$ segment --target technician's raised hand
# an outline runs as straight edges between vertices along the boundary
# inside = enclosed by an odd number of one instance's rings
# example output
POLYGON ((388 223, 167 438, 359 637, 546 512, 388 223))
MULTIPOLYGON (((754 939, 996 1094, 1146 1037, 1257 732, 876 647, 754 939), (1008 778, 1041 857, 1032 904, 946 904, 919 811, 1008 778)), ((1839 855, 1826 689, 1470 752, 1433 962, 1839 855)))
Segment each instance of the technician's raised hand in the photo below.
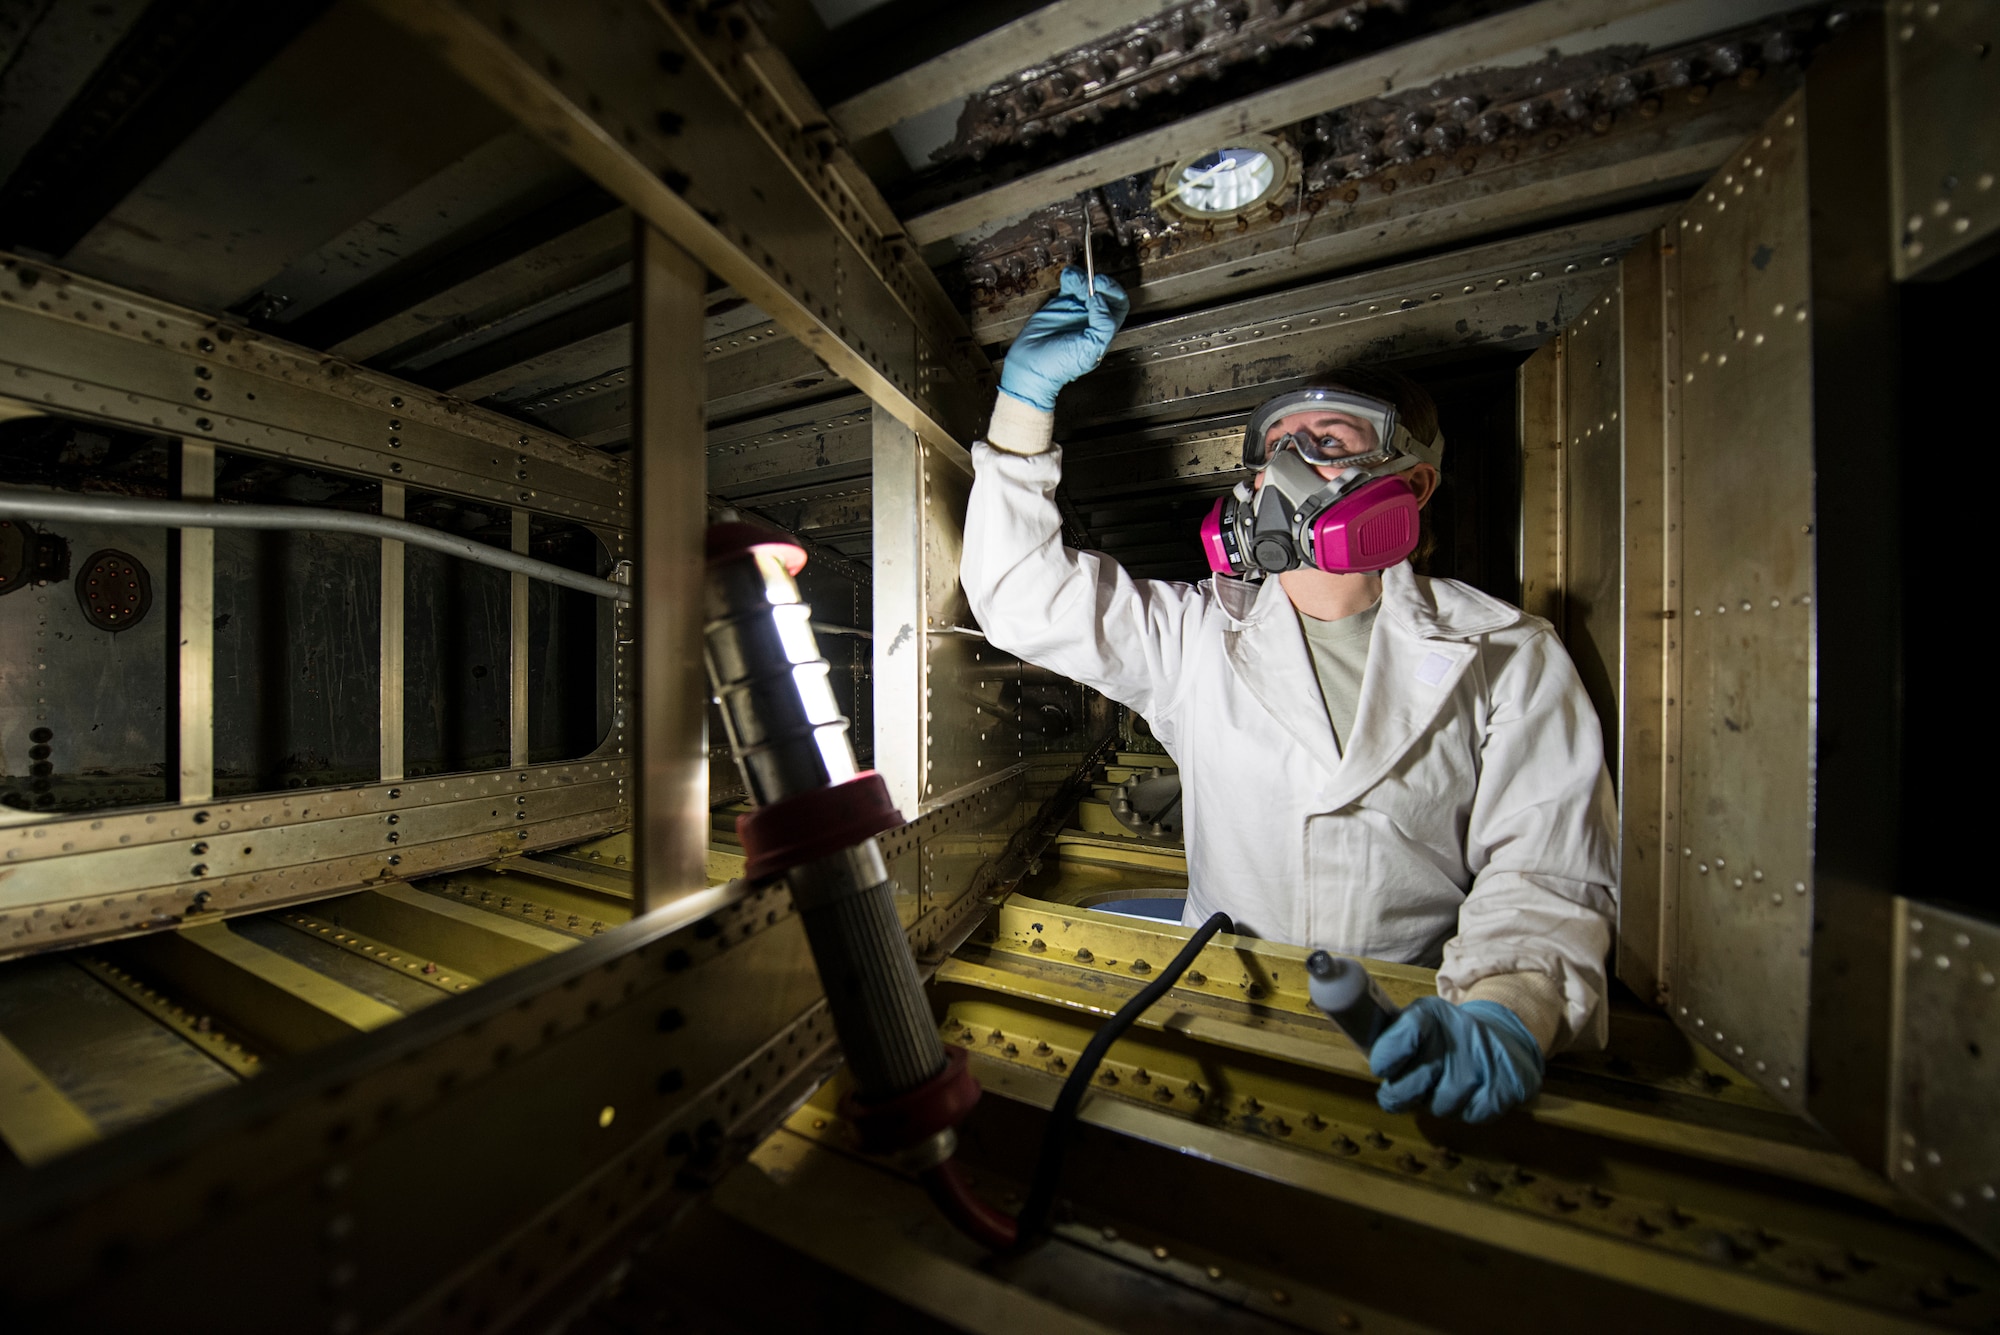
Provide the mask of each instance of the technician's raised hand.
POLYGON ((1129 310, 1129 301, 1120 284, 1105 274, 1096 274, 1094 294, 1087 286, 1084 274, 1073 267, 1062 271, 1060 292, 1031 316, 1005 356, 1001 379, 1001 392, 1044 411, 1052 411, 1061 388, 1096 367, 1129 310))
POLYGON ((1378 1102, 1385 1111, 1402 1112, 1428 1099, 1429 1110, 1437 1116, 1459 1116, 1471 1123, 1488 1121, 1533 1097, 1540 1088, 1544 1067, 1542 1049, 1516 1013, 1497 1002, 1476 1000, 1457 1005, 1435 995, 1413 1002, 1374 1044, 1370 1052, 1370 1070, 1385 1082, 1378 1089, 1378 1102))

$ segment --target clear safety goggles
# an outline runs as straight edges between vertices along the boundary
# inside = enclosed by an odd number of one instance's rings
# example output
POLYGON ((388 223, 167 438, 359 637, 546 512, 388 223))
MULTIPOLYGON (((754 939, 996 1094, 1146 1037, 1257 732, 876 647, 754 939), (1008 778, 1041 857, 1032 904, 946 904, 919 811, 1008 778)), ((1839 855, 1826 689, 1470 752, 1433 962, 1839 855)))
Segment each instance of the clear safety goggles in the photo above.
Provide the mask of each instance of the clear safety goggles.
POLYGON ((1394 403, 1345 390, 1316 388, 1294 391, 1277 397, 1260 406, 1247 426, 1243 447, 1243 461, 1245 468, 1264 468, 1275 454, 1288 448, 1296 451, 1307 463, 1365 469, 1378 467, 1408 453, 1424 460, 1427 451, 1399 427, 1394 403), (1359 442, 1330 433, 1321 436, 1304 427, 1273 439, 1271 432, 1285 418, 1305 413, 1339 415, 1348 418, 1359 442))

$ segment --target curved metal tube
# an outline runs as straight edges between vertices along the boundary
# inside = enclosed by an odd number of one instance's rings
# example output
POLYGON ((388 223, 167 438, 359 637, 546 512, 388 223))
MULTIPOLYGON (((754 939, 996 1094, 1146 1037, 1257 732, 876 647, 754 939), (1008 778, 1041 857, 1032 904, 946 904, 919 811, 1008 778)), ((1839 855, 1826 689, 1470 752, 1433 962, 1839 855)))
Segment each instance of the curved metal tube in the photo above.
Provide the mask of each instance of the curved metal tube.
POLYGON ((343 532, 402 542, 620 602, 632 601, 632 590, 627 585, 589 575, 404 520, 317 508, 196 501, 175 501, 33 492, 0 488, 0 517, 97 523, 122 523, 155 527, 343 532))

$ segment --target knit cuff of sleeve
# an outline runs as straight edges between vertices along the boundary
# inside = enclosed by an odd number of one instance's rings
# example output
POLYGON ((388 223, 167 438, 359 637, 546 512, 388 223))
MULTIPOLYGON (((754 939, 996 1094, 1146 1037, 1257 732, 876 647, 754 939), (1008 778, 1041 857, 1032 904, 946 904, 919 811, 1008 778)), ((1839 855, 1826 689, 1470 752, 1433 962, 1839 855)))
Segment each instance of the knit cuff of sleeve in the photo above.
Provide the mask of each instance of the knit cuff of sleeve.
POLYGON ((1002 390, 998 395, 985 440, 995 448, 1014 455, 1031 456, 1047 453, 1053 442, 1053 414, 1038 408, 1002 390))
POLYGON ((1539 972, 1488 975, 1464 989, 1462 1001, 1484 1000, 1503 1005, 1519 1017, 1533 1035, 1545 1056, 1552 1055, 1561 1029, 1566 1007, 1563 992, 1556 979, 1539 972))

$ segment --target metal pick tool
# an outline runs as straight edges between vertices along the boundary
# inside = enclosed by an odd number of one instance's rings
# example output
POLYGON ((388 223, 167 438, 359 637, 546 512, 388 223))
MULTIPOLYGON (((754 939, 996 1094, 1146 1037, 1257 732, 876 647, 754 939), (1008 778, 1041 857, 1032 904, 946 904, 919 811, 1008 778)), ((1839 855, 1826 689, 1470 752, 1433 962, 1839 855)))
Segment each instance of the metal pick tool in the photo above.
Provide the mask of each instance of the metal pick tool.
POLYGON ((1095 299, 1094 276, 1094 261, 1092 245, 1092 230, 1087 191, 1082 198, 1083 241, 1086 264, 1087 287, 1086 304, 1095 299))

